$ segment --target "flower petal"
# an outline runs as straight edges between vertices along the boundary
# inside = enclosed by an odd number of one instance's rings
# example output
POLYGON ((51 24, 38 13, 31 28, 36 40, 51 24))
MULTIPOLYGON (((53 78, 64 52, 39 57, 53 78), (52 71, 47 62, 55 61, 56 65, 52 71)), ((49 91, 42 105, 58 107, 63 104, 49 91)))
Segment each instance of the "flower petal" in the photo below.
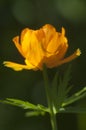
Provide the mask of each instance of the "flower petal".
POLYGON ((43 26, 42 29, 45 35, 45 37, 43 45, 44 49, 48 48, 47 47, 47 46, 52 38, 55 34, 56 33, 56 29, 51 25, 49 24, 47 24, 43 26))
MULTIPOLYGON (((45 57, 45 63, 48 68, 51 68, 59 66, 65 63, 69 62, 73 60, 79 56, 80 56, 81 52, 80 49, 77 49, 73 54, 68 57, 63 59, 59 59, 58 57, 60 57, 57 55, 61 55, 61 53, 56 55, 54 55, 46 59, 45 57)), ((64 50, 63 49, 63 51, 64 51, 64 50)), ((65 49, 65 51, 66 51, 66 50, 65 49)), ((63 56, 64 58, 64 55, 63 56)))
POLYGON ((4 61, 4 63, 3 64, 7 67, 14 69, 16 71, 20 71, 24 69, 29 69, 27 70, 31 69, 33 69, 26 65, 19 64, 12 62, 8 61, 4 61))
POLYGON ((63 58, 67 50, 67 46, 66 48, 65 46, 59 50, 59 52, 48 57, 45 57, 44 61, 45 61, 46 66, 50 68, 58 66, 59 61, 63 58))
POLYGON ((27 28, 25 29, 21 32, 21 36, 20 40, 21 44, 22 47, 21 47, 25 56, 25 58, 29 50, 31 42, 32 38, 31 40, 32 36, 31 38, 32 34, 33 31, 30 29, 27 28))
POLYGON ((13 41, 18 50, 23 57, 25 57, 20 44, 19 43, 19 36, 17 36, 13 38, 13 41))
POLYGON ((81 50, 78 48, 74 53, 66 58, 65 58, 62 60, 58 62, 57 66, 61 65, 65 63, 67 63, 73 60, 79 56, 81 55, 81 50))
POLYGON ((31 36, 31 42, 28 48, 28 52, 26 56, 27 62, 28 60, 27 64, 28 66, 28 62, 29 63, 35 66, 36 68, 38 66, 39 69, 41 66, 41 62, 44 56, 44 51, 43 51, 41 43, 37 37, 35 33, 37 32, 33 32, 31 36))
POLYGON ((35 66, 30 63, 28 59, 25 59, 25 62, 28 67, 29 65, 29 68, 32 68, 34 70, 38 70, 39 69, 38 66, 35 66))
POLYGON ((61 48, 62 49, 64 46, 68 48, 67 39, 66 37, 61 34, 57 33, 56 32, 52 39, 49 43, 47 47, 47 51, 51 53, 51 54, 54 53, 52 54, 59 52, 61 48))

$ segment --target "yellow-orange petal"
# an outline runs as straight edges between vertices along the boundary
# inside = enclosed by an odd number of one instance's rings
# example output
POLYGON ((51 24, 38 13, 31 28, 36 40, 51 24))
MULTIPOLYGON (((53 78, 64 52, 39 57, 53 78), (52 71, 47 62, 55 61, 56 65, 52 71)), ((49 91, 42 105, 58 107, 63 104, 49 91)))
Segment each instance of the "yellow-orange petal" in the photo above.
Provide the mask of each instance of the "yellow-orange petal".
POLYGON ((12 62, 8 61, 4 61, 3 64, 7 67, 14 69, 16 71, 20 71, 24 69, 28 69, 28 70, 33 68, 29 68, 29 66, 20 64, 19 64, 12 62))
POLYGON ((29 50, 31 43, 32 37, 32 33, 35 31, 33 30, 34 31, 30 30, 32 29, 26 28, 21 32, 21 38, 20 39, 21 43, 21 47, 26 58, 26 56, 29 50))
POLYGON ((43 30, 43 31, 45 35, 43 44, 43 48, 46 49, 47 47, 47 46, 52 38, 55 34, 56 33, 56 29, 51 25, 49 24, 44 25, 41 29, 43 30))
POLYGON ((22 56, 25 57, 24 53, 23 52, 20 44, 19 43, 19 36, 17 36, 13 38, 13 41, 16 47, 22 56))
POLYGON ((63 26, 62 29, 62 35, 65 36, 65 30, 63 26))
POLYGON ((67 44, 65 44, 61 47, 63 48, 59 48, 58 53, 55 53, 52 55, 45 57, 44 60, 45 63, 48 68, 52 68, 58 66, 59 63, 63 58, 64 57, 67 50, 67 46, 68 48, 67 44))
POLYGON ((28 59, 25 59, 25 62, 28 67, 29 65, 29 68, 32 68, 34 70, 38 70, 39 69, 38 66, 35 66, 28 61, 28 59))
POLYGON ((61 65, 65 63, 67 63, 73 60, 79 56, 81 55, 81 50, 78 48, 74 53, 66 58, 64 58, 64 59, 59 61, 57 64, 57 66, 61 65))
MULTIPOLYGON (((43 51, 41 43, 37 38, 35 34, 35 32, 33 32, 31 38, 31 42, 28 47, 28 54, 27 52, 26 58, 28 62, 27 63, 29 63, 35 66, 35 67, 39 66, 37 67, 40 68, 40 63, 44 56, 44 51, 43 51)), ((29 64, 27 64, 27 65, 28 65, 29 64)))

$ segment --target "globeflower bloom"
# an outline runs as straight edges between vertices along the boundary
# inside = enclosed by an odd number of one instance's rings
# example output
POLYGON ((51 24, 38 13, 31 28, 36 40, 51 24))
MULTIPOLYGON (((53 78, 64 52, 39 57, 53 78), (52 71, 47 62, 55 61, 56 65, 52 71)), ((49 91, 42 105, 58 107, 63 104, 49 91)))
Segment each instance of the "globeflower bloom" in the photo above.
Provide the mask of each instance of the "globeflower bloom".
POLYGON ((22 31, 20 37, 18 36, 14 37, 13 40, 14 43, 16 47, 22 56, 23 56, 25 64, 24 65, 13 62, 8 61, 4 61, 4 65, 8 67, 12 68, 17 71, 24 69, 42 70, 43 68, 43 64, 45 64, 47 68, 51 68, 56 67, 65 63, 69 62, 77 57, 81 54, 80 50, 78 49, 71 55, 65 58, 64 57, 67 51, 68 47, 68 41, 66 37, 65 36, 65 30, 62 26, 62 28, 61 32, 57 32, 55 28, 51 25, 50 24, 46 24, 41 28, 37 30, 34 30, 27 28, 22 31))

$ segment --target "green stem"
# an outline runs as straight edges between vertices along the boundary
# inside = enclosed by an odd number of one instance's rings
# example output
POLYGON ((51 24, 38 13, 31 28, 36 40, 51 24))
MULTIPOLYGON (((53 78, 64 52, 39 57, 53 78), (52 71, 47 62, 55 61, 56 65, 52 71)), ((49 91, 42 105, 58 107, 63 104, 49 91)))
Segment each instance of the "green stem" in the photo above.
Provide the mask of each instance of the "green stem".
POLYGON ((43 69, 43 76, 45 85, 45 89, 47 98, 48 106, 50 110, 50 114, 51 122, 52 130, 57 130, 57 126, 56 117, 56 113, 54 111, 53 99, 52 98, 50 85, 47 72, 46 66, 44 64, 43 69))

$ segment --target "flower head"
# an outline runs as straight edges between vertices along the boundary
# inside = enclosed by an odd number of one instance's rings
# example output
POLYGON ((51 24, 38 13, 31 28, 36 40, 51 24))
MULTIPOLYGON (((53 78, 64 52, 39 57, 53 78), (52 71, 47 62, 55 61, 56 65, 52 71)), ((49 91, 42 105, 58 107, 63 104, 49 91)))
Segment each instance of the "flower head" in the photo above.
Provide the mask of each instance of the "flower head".
POLYGON ((28 28, 24 29, 21 33, 21 37, 17 36, 13 38, 13 41, 18 50, 23 57, 25 62, 25 65, 18 64, 13 62, 7 61, 4 62, 4 65, 8 67, 12 68, 17 71, 24 69, 29 69, 38 70, 38 69, 42 70, 44 64, 49 68, 51 68, 56 67, 65 63, 69 62, 77 57, 81 54, 80 50, 78 49, 70 56, 66 58, 64 58, 65 55, 68 48, 68 42, 66 37, 65 36, 65 30, 63 27, 61 32, 57 32, 55 28, 51 25, 49 24, 47 24, 38 30, 33 30, 28 28))

